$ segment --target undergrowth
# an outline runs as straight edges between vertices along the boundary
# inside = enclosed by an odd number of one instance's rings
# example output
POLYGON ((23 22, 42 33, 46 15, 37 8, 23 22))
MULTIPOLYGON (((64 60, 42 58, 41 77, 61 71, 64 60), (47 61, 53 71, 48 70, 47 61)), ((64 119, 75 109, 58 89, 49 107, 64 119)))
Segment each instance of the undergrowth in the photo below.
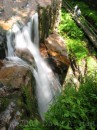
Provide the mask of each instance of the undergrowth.
POLYGON ((83 58, 88 56, 88 52, 86 47, 86 43, 84 41, 84 34, 82 30, 78 27, 72 18, 69 13, 67 13, 63 8, 61 18, 62 19, 59 27, 59 33, 65 38, 67 46, 68 52, 69 53, 73 55, 77 60, 81 60, 83 58))
POLYGON ((96 77, 97 79, 97 74, 93 74, 95 75, 87 76, 85 77, 83 83, 82 82, 78 90, 77 91, 76 86, 68 84, 66 85, 65 89, 62 93, 58 98, 56 102, 51 106, 49 110, 45 115, 45 120, 44 122, 40 122, 37 120, 29 121, 28 124, 23 127, 23 130, 94 130, 97 128, 96 124, 97 124, 97 87, 97 82, 96 77))
POLYGON ((80 85, 78 92, 75 88, 75 86, 67 84, 66 87, 65 91, 62 94, 57 101, 46 114, 46 121, 48 122, 52 122, 50 123, 54 125, 53 129, 58 130, 70 130, 68 129, 75 130, 92 130, 96 128, 96 124, 97 122, 96 118, 97 112, 96 108, 97 106, 97 82, 95 77, 97 77, 97 75, 96 74, 94 78, 94 76, 89 76, 84 78, 84 82, 80 85))
POLYGON ((81 63, 83 59, 87 59, 88 63, 87 61, 88 71, 90 74, 91 70, 95 70, 97 67, 97 63, 95 62, 94 62, 94 66, 95 66, 94 68, 92 64, 93 64, 91 61, 96 61, 94 59, 95 55, 97 55, 97 54, 93 53, 95 52, 93 49, 92 56, 91 55, 88 49, 88 44, 90 44, 85 41, 85 37, 84 33, 81 29, 81 28, 78 27, 70 15, 70 14, 65 11, 65 9, 62 9, 61 16, 61 20, 59 28, 59 33, 65 40, 67 47, 68 54, 70 55, 76 60, 77 64, 78 64, 82 65, 79 63, 81 63))

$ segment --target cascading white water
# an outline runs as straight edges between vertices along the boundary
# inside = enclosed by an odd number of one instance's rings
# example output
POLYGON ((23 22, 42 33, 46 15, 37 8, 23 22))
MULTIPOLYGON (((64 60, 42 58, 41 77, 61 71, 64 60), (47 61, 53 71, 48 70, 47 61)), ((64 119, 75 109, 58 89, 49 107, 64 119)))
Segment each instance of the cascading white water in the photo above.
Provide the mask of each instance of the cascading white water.
POLYGON ((14 56, 14 49, 12 45, 12 33, 11 29, 10 29, 7 34, 7 44, 8 52, 7 56, 10 57, 10 56, 14 56))
MULTIPOLYGON (((39 50, 39 43, 38 20, 38 15, 36 12, 32 17, 28 24, 23 27, 21 31, 20 28, 18 24, 14 24, 12 28, 12 31, 15 35, 15 40, 14 38, 15 45, 15 49, 23 49, 27 48, 33 56, 35 61, 36 67, 36 69, 31 69, 31 65, 29 68, 32 70, 36 80, 36 93, 38 104, 39 112, 42 119, 44 119, 44 114, 48 109, 50 104, 54 101, 54 97, 58 94, 59 94, 61 90, 60 88, 60 84, 54 74, 50 67, 47 65, 41 56, 39 50), (34 37, 31 37, 33 32, 32 33, 32 29, 34 32, 34 37)), ((22 64, 27 67, 29 66, 28 64, 24 62, 24 64, 22 58, 21 60, 17 58, 9 57, 14 61, 15 59, 15 63, 22 64), (23 62, 20 62, 21 61, 23 62)), ((11 43, 8 42, 11 42, 11 36, 7 35, 8 43, 8 47, 11 43)), ((12 55, 8 55, 10 56, 14 56, 14 54, 12 55)))

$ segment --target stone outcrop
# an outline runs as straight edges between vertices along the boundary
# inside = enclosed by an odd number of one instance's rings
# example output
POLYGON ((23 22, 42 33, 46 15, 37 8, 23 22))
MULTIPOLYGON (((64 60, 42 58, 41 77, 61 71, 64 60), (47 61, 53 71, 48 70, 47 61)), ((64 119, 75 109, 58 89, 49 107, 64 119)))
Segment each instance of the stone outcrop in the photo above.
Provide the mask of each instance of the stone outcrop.
POLYGON ((29 71, 23 67, 13 66, 15 67, 2 67, 0 71, 0 82, 4 84, 5 85, 15 88, 19 88, 24 85, 27 85, 28 84, 28 80, 29 82, 31 77, 28 77, 27 75, 29 71))
POLYGON ((57 25, 59 22, 60 11, 61 3, 62 0, 2 0, 4 1, 0 1, 0 9, 4 11, 2 11, 0 12, 1 16, 0 14, 0 26, 5 30, 9 30, 16 21, 21 21, 21 23, 26 24, 29 20, 29 19, 34 12, 37 11, 39 14, 39 24, 40 36, 40 40, 42 40, 43 42, 44 38, 45 38, 49 35, 50 31, 52 31, 55 27, 56 29, 57 25))
POLYGON ((66 46, 64 41, 62 37, 57 34, 53 34, 49 35, 50 36, 46 39, 45 40, 45 44, 48 50, 49 55, 53 56, 51 57, 56 57, 58 60, 62 62, 68 66, 69 66, 70 62, 69 63, 68 55, 66 50, 66 46))
MULTIPOLYGON (((53 13, 55 14, 58 8, 57 7, 59 6, 59 2, 62 0, 0 0, 0 9, 4 11, 2 11, 0 12, 1 16, 0 14, 0 27, 1 25, 4 29, 8 30, 13 24, 14 23, 18 20, 22 22, 26 22, 29 18, 33 11, 40 11, 40 8, 47 8, 50 10, 48 11, 52 11, 49 9, 53 9, 54 12, 53 13)), ((51 15, 51 14, 49 16, 53 17, 51 15)))
POLYGON ((46 40, 45 38, 45 44, 42 44, 41 47, 41 55, 46 59, 48 63, 51 67, 55 74, 58 75, 59 81, 60 79, 61 84, 63 84, 68 68, 70 64, 70 63, 66 49, 65 43, 61 36, 59 36, 59 35, 55 33, 50 35, 49 36, 46 40))
POLYGON ((34 90, 35 82, 34 78, 32 77, 32 73, 27 69, 23 67, 16 66, 8 67, 5 66, 6 65, 8 66, 9 62, 10 61, 2 62, 1 60, 0 65, 0 99, 0 130, 4 128, 6 130, 14 128, 18 125, 21 120, 20 120, 23 116, 24 115, 33 117, 33 113, 34 113, 36 109, 34 108, 36 107, 35 102, 34 90), (21 114, 18 114, 19 113, 21 114))
MULTIPOLYGON (((6 34, 4 30, 9 30, 16 21, 20 21, 22 24, 26 24, 29 20, 32 14, 36 12, 37 11, 39 15, 39 25, 40 37, 40 41, 43 41, 49 34, 51 30, 53 30, 55 22, 59 14, 58 14, 61 1, 62 0, 1 0, 0 3, 0 27, 3 29, 0 32, 0 59, 4 59, 5 58, 7 53, 6 40, 6 34)), ((23 52, 22 51, 22 56, 25 60, 25 56, 27 60, 28 58, 31 63, 32 61, 32 60, 27 51, 27 50, 23 52)), ((17 52, 20 57, 21 57, 20 51, 18 49, 16 52, 17 55, 17 52)))
POLYGON ((0 26, 2 29, 2 31, 0 31, 0 50, 1 48, 0 55, 0 59, 1 59, 5 58, 6 46, 6 37, 3 30, 9 30, 16 21, 22 22, 20 23, 25 24, 30 21, 29 20, 32 14, 36 12, 37 11, 39 15, 39 27, 40 41, 43 42, 45 38, 47 38, 52 31, 56 28, 57 28, 58 24, 60 20, 59 18, 60 14, 61 2, 63 0, 1 0, 0 3, 0 10, 1 8, 0 17, 0 26), (1 45, 2 43, 3 47, 2 49, 1 45))
POLYGON ((22 59, 32 64, 33 62, 33 57, 31 53, 30 53, 28 49, 22 49, 24 50, 18 49, 16 49, 15 52, 16 55, 22 59))
MULTIPOLYGON (((58 34, 54 33, 50 35, 49 34, 54 31, 56 27, 57 28, 59 22, 59 18, 60 12, 59 12, 61 5, 61 0, 1 0, 0 3, 0 9, 2 9, 0 13, 0 25, 4 31, 5 30, 7 30, 12 27, 12 26, 18 19, 21 23, 26 24, 31 16, 36 11, 37 11, 39 15, 39 23, 40 43, 41 41, 40 47, 40 51, 42 56, 47 62, 51 67, 55 74, 59 79, 62 85, 63 84, 70 62, 66 51, 66 47, 64 43, 64 41, 58 34)), ((4 129, 6 130, 10 128, 15 128, 18 124, 20 120, 25 118, 29 116, 29 117, 34 118, 37 116, 37 109, 36 97, 34 93, 35 80, 31 72, 26 68, 18 66, 12 66, 6 67, 9 63, 10 62, 5 59, 5 56, 2 51, 3 57, 4 58, 0 58, 5 60, 0 60, 0 130, 4 129)), ((15 50, 16 55, 25 60, 31 63, 30 65, 33 65, 33 59, 32 55, 27 51, 29 50, 22 50, 16 49, 18 50, 15 50)), ((4 33, 2 34, 3 31, 0 34, 1 38, 0 42, 0 48, 2 48, 6 48, 6 43, 6 38, 4 33), (4 46, 2 47, 1 46, 2 44, 4 46)), ((4 51, 5 54, 6 49, 4 51)))
POLYGON ((46 8, 39 6, 39 12, 38 10, 39 14, 39 23, 40 37, 40 41, 43 42, 45 38, 47 38, 52 31, 56 30, 56 28, 57 28, 60 21, 60 13, 62 0, 52 0, 50 6, 44 7, 46 8))

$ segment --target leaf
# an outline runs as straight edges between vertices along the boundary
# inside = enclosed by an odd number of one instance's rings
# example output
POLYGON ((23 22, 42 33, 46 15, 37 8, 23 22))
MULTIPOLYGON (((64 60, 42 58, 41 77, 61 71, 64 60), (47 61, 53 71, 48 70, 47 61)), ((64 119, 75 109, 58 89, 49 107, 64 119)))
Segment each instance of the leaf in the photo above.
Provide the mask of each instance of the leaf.
POLYGON ((64 117, 69 117, 70 116, 69 112, 68 112, 64 114, 64 117))

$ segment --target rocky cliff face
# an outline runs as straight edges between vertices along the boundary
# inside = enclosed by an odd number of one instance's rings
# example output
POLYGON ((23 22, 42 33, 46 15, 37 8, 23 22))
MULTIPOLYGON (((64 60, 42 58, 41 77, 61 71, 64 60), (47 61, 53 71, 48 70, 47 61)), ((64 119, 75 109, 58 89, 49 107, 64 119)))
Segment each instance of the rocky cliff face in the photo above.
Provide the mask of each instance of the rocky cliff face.
POLYGON ((1 68, 0 71, 0 130, 5 129, 3 130, 13 129, 11 128, 16 129, 14 128, 18 125, 22 118, 23 120, 27 118, 25 117, 33 117, 37 116, 34 114, 37 113, 36 107, 35 103, 36 104, 34 92, 34 87, 35 85, 34 78, 32 78, 32 76, 31 72, 23 67, 14 66, 12 67, 5 67, 4 64, 8 64, 6 60, 5 62, 7 63, 2 63, 2 60, 0 63, 1 68), (24 115, 26 116, 23 116, 24 115))
MULTIPOLYGON (((39 16, 41 20, 45 20, 46 17, 46 21, 47 22, 49 22, 49 26, 46 26, 47 29, 46 30, 51 27, 51 25, 55 23, 55 19, 57 19, 59 11, 60 6, 61 4, 61 0, 1 0, 0 3, 0 25, 4 30, 8 30, 15 22, 19 20, 20 21, 23 23, 26 23, 30 17, 33 12, 37 11, 39 12, 39 16), (43 12, 43 16, 42 14, 43 12)), ((45 22, 45 21, 41 21, 41 22, 45 22)))
POLYGON ((39 16, 39 27, 40 41, 43 42, 46 37, 55 29, 56 29, 59 22, 60 21, 59 16, 60 16, 61 0, 1 0, 0 3, 0 26, 2 31, 0 31, 0 48, 4 50, 0 51, 2 54, 0 55, 0 57, 4 58, 5 57, 6 47, 6 33, 2 33, 5 32, 11 28, 13 24, 19 21, 23 24, 26 24, 29 20, 32 14, 36 12, 38 12, 39 16), (2 48, 1 46, 2 43, 2 48), (1 56, 2 55, 3 53, 3 56, 1 56), (4 49, 5 47, 5 51, 4 49))
POLYGON ((61 36, 57 35, 59 34, 54 33, 50 35, 48 35, 50 36, 45 39, 45 44, 47 51, 48 55, 49 55, 48 59, 48 63, 51 65, 52 69, 57 76, 58 74, 58 77, 60 81, 61 85, 63 85, 67 71, 70 64, 70 63, 66 49, 66 47, 64 43, 65 43, 61 36))
MULTIPOLYGON (((30 16, 36 11, 38 12, 39 16, 39 21, 40 43, 40 51, 42 56, 48 63, 51 67, 55 74, 59 79, 61 83, 62 84, 63 84, 69 65, 70 64, 68 56, 65 48, 63 39, 57 34, 53 33, 53 29, 55 31, 59 22, 59 20, 60 12, 59 12, 61 5, 61 0, 1 0, 0 3, 0 27, 2 28, 0 32, 0 49, 3 51, 0 51, 0 63, 0 130, 6 130, 11 127, 15 128, 19 123, 28 117, 35 118, 35 117, 39 118, 37 115, 37 107, 36 98, 34 90, 35 84, 35 80, 31 72, 23 67, 16 66, 10 67, 6 67, 6 65, 10 62, 5 59, 6 55, 6 32, 18 19, 21 23, 26 24, 29 20, 30 16), (50 36, 51 31, 52 33, 50 36)), ((32 64, 33 64, 33 58, 30 53, 26 50, 22 51, 20 50, 16 50, 16 54, 20 57, 32 64)))

